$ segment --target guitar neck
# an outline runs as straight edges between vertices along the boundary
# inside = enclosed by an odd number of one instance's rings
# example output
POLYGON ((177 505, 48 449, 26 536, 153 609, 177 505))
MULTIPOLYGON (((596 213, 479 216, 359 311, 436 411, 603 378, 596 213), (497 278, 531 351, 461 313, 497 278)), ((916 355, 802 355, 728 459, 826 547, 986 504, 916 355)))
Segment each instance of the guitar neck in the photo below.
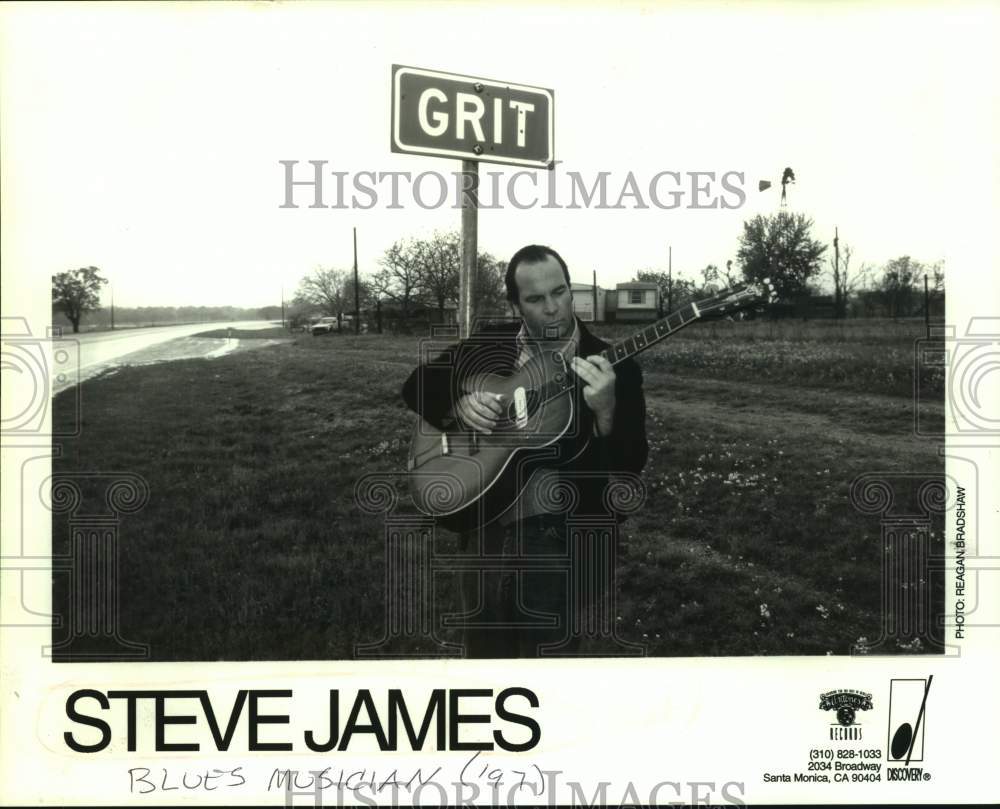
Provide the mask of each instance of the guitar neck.
POLYGON ((641 352, 700 318, 701 314, 696 303, 691 302, 662 319, 650 325, 624 340, 614 343, 601 354, 614 365, 641 352))

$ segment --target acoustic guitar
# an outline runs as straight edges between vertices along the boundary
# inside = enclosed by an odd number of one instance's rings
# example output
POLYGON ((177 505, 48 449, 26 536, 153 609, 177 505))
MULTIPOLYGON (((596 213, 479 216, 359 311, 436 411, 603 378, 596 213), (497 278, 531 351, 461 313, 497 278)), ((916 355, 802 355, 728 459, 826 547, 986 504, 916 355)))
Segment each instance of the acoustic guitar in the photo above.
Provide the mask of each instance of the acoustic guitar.
MULTIPOLYGON (((564 465, 585 450, 590 437, 581 436, 571 457, 557 449, 575 425, 574 412, 577 377, 569 368, 571 357, 560 352, 566 341, 540 341, 531 359, 509 376, 490 374, 471 376, 463 387, 464 393, 487 391, 501 395, 504 411, 490 435, 467 429, 452 419, 441 430, 418 416, 408 456, 408 478, 414 504, 422 513, 439 518, 460 518, 475 509, 477 522, 487 524, 513 505, 529 477, 532 467, 564 465), (513 478, 523 482, 520 488, 511 484, 513 478)), ((767 279, 761 284, 740 285, 686 305, 601 352, 614 365, 645 350, 696 321, 732 316, 736 312, 775 300, 773 287, 767 279)))

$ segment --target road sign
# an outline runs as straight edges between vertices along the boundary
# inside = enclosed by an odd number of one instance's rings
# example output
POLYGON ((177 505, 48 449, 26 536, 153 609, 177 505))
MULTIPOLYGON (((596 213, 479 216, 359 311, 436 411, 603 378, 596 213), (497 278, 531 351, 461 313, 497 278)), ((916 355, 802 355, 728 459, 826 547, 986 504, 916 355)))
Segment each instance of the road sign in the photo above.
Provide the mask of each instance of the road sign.
POLYGON ((554 99, 552 90, 416 68, 392 65, 392 118, 391 151, 542 168, 552 168, 554 164, 554 99))

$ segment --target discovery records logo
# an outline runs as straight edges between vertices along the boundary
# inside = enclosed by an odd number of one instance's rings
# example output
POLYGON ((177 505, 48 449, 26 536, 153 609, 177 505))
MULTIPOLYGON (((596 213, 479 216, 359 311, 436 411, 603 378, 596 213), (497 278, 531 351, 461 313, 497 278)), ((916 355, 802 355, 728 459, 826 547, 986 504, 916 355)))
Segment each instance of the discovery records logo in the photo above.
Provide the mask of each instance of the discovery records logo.
POLYGON ((914 762, 923 763, 928 711, 928 701, 933 675, 925 679, 891 679, 890 684, 890 702, 887 737, 887 754, 886 781, 928 781, 932 776, 921 767, 909 766, 914 762))
POLYGON ((860 724, 857 720, 857 712, 871 710, 873 706, 872 697, 870 693, 854 690, 838 690, 820 694, 819 709, 826 711, 835 711, 836 724, 830 726, 830 740, 837 741, 859 740, 863 737, 860 724))

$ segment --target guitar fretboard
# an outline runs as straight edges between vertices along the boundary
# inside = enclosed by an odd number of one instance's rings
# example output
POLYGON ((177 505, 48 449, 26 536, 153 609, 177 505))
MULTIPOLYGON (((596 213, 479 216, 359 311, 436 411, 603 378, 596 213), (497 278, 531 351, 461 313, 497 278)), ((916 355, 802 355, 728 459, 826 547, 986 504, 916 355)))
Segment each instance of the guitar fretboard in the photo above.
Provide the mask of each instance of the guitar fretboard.
POLYGON ((689 303, 666 317, 652 324, 633 335, 612 345, 601 354, 613 365, 635 355, 701 317, 696 303, 689 303))
MULTIPOLYGON (((734 288, 697 302, 691 302, 627 338, 612 345, 600 354, 613 365, 619 363, 637 354, 697 320, 723 315, 728 315, 737 310, 765 299, 759 288, 752 285, 734 288)), ((540 402, 544 402, 576 386, 579 379, 576 375, 558 373, 543 384, 539 390, 540 402)))

